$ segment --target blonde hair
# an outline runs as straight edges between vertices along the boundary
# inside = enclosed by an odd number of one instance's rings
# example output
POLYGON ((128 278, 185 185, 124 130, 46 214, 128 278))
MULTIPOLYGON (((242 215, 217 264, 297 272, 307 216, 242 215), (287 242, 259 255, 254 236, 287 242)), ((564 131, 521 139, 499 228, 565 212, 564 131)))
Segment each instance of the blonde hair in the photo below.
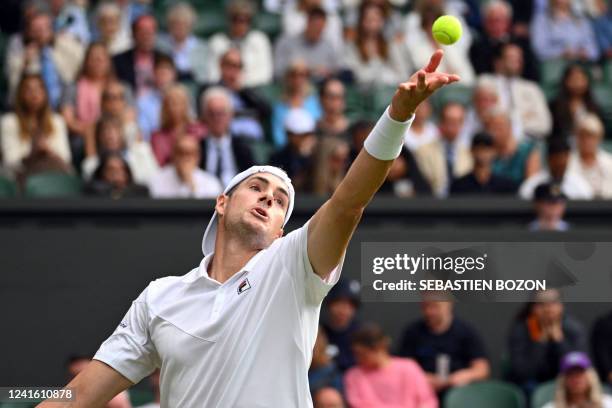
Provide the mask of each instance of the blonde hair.
POLYGON ((193 7, 188 3, 184 2, 180 2, 173 5, 169 10, 166 17, 168 22, 176 19, 179 20, 186 20, 191 28, 195 22, 197 18, 197 13, 193 7))
POLYGON ((596 134, 600 139, 603 138, 604 132, 604 128, 602 123, 598 116, 594 114, 590 113, 586 113, 578 119, 576 126, 576 130, 585 130, 592 133, 596 134))
MULTIPOLYGON (((585 369, 585 374, 587 377, 589 384, 588 400, 590 404, 588 408, 603 408, 602 399, 603 401, 603 393, 601 385, 596 372, 593 368, 585 369)), ((571 408, 567 401, 568 398, 565 385, 565 376, 562 374, 557 377, 554 403, 555 401, 555 408, 571 408)))
POLYGON ((341 148, 349 150, 349 146, 347 142, 335 137, 326 137, 318 142, 314 155, 314 160, 313 162, 314 168, 312 180, 312 191, 316 194, 327 195, 333 193, 344 177, 346 170, 338 172, 338 174, 332 174, 329 163, 330 159, 337 150, 341 148))
POLYGON ((181 119, 185 125, 192 122, 192 116, 190 110, 189 94, 185 86, 178 84, 174 84, 166 90, 163 97, 160 119, 160 128, 164 130, 171 130, 174 124, 169 112, 169 101, 171 94, 179 94, 184 100, 185 106, 186 108, 183 116, 181 119))

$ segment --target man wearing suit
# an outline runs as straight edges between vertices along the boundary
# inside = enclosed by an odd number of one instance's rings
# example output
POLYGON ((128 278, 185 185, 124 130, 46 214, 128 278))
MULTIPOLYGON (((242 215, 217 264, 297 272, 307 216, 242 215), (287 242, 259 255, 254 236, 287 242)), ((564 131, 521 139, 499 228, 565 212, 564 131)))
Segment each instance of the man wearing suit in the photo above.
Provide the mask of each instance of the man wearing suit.
POLYGON ((446 196, 453 178, 458 178, 468 173, 472 168, 472 159, 469 148, 458 139, 464 122, 465 110, 461 104, 454 102, 450 102, 443 107, 440 116, 439 128, 440 132, 440 138, 422 146, 416 151, 416 159, 421 171, 431 186, 435 195, 439 197, 446 196))
POLYGON ((157 23, 154 17, 150 15, 142 15, 135 20, 132 25, 132 30, 134 41, 134 47, 124 52, 113 57, 113 63, 117 77, 122 81, 128 83, 138 96, 148 89, 154 87, 154 64, 155 60, 161 53, 155 50, 155 46, 157 33, 157 23))
POLYGON ((201 141, 201 158, 200 167, 206 171, 217 176, 221 181, 223 185, 227 185, 234 176, 255 164, 252 152, 247 143, 236 135, 232 135, 230 127, 233 117, 233 109, 229 93, 222 87, 211 87, 203 93, 201 99, 201 116, 208 129, 207 137, 201 141))

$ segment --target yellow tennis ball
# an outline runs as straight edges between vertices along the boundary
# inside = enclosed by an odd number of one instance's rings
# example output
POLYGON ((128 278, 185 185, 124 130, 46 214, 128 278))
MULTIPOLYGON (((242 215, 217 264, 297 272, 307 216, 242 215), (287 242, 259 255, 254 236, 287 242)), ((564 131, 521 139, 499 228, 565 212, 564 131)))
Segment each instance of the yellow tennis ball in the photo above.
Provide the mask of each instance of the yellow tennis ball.
POLYGON ((460 21, 456 17, 449 15, 443 15, 436 19, 432 27, 432 33, 435 40, 439 43, 446 45, 450 45, 458 41, 462 34, 462 29, 460 21))

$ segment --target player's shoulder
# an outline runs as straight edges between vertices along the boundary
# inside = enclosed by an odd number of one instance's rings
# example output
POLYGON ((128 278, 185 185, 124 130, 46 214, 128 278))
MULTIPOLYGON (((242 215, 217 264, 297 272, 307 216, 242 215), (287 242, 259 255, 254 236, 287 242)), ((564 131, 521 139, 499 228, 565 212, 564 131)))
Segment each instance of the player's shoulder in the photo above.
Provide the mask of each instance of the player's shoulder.
POLYGON ((159 278, 151 281, 144 291, 146 301, 150 302, 166 294, 175 292, 179 288, 196 280, 198 275, 199 268, 194 268, 189 272, 180 276, 168 276, 159 278))

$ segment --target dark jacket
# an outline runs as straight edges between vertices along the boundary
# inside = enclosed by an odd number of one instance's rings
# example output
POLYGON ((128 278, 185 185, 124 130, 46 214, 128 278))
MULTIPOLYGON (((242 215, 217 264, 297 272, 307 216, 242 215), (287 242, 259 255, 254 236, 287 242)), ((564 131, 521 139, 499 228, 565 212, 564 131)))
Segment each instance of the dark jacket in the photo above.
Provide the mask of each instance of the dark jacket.
MULTIPOLYGON (((243 171, 256 164, 251 149, 246 141, 239 137, 231 136, 231 146, 237 168, 239 172, 243 171)), ((206 169, 207 151, 206 137, 200 141, 201 155, 200 166, 202 169, 206 169)))
MULTIPOLYGON (((112 61, 114 67, 115 73, 118 79, 129 84, 133 90, 136 86, 135 61, 135 51, 133 47, 132 49, 128 50, 113 57, 112 61)), ((155 50, 153 50, 154 58, 157 58, 161 53, 155 50)))

